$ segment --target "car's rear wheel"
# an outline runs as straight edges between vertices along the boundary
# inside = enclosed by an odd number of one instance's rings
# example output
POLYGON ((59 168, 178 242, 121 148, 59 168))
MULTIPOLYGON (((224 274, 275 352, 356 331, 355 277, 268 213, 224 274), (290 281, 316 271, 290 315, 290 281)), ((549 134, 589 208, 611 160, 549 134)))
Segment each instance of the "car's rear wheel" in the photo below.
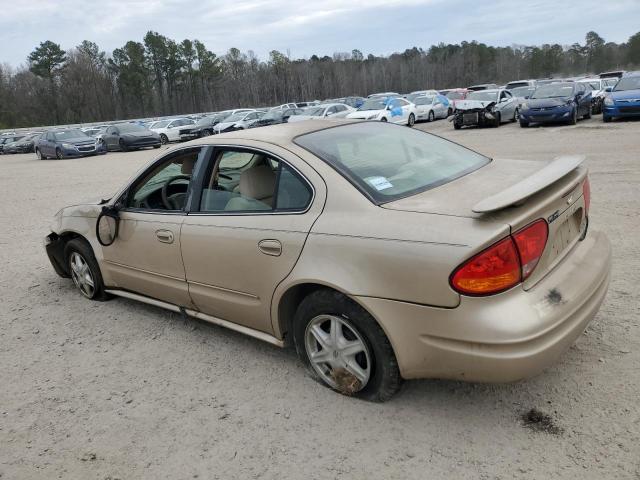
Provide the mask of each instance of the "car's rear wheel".
POLYGON ((453 114, 453 110, 452 108, 448 108, 447 115, 447 116, 451 116, 453 114))
POLYGON ((128 151, 128 147, 123 139, 120 139, 119 142, 119 147, 122 152, 124 152, 128 151))
POLYGON ((164 145, 169 143, 168 138, 165 134, 161 134, 160 137, 161 143, 164 145))
POLYGON ((57 159, 62 159, 63 157, 63 156, 62 152, 60 148, 56 148, 55 153, 57 159))
POLYGON ((304 299, 299 306, 294 317, 294 340, 297 352, 302 361, 316 380, 340 393, 371 401, 381 402, 390 399, 399 389, 402 382, 396 358, 390 343, 381 327, 362 307, 338 292, 323 289, 313 292, 304 299))
POLYGON ((430 111, 428 115, 428 120, 429 122, 433 122, 435 119, 435 115, 433 111, 430 111))
POLYGON ((519 120, 519 110, 517 107, 514 111, 514 116, 512 120, 512 122, 515 122, 519 120))
POLYGON ((410 127, 413 127, 415 123, 415 115, 412 113, 411 113, 408 118, 408 123, 406 124, 410 127))
POLYGON ((103 281, 99 267, 94 255, 89 245, 84 240, 76 238, 67 243, 64 250, 64 256, 66 260, 69 273, 75 285, 83 296, 89 299, 102 301, 108 299, 109 295, 105 293, 103 281))
POLYGON ((592 117, 591 108, 592 107, 589 107, 586 114, 582 117, 585 119, 590 119, 592 117))

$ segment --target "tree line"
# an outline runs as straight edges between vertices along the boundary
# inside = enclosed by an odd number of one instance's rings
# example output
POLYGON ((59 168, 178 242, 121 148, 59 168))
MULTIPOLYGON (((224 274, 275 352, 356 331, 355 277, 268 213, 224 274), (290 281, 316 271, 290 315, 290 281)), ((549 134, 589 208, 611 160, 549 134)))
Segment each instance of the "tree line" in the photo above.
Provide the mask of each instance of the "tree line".
POLYGON ((214 111, 236 107, 261 107, 288 102, 366 94, 378 91, 406 92, 419 89, 457 87, 489 82, 503 83, 514 79, 577 75, 621 68, 630 69, 640 66, 640 31, 623 43, 607 42, 594 31, 586 33, 584 44, 494 47, 474 41, 457 44, 438 44, 426 49, 415 47, 387 56, 364 55, 360 50, 294 60, 287 54, 274 50, 262 61, 252 51, 244 52, 232 47, 225 55, 217 56, 200 41, 187 39, 178 42, 150 30, 141 42, 129 41, 109 55, 92 42, 86 41, 66 52, 52 40, 43 42, 28 56, 26 65, 16 68, 0 64, 0 128, 77 123, 214 111))

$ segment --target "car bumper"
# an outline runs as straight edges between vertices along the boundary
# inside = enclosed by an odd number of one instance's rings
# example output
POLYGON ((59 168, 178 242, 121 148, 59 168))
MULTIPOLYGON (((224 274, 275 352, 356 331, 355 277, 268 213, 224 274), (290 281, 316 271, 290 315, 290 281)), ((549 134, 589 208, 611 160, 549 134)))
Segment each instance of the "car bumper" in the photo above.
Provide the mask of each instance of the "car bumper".
POLYGON ((609 117, 640 117, 640 103, 630 103, 626 105, 618 105, 610 106, 604 105, 603 110, 603 114, 609 117))
POLYGON ((393 345, 403 378, 441 378, 485 382, 507 382, 533 376, 552 364, 573 344, 594 317, 608 289, 611 260, 611 249, 607 236, 592 230, 544 279, 526 292, 520 286, 503 293, 489 297, 462 297, 460 305, 451 309, 431 307, 371 297, 355 297, 358 301, 376 317, 393 345))
POLYGON ((532 110, 528 109, 519 111, 520 121, 535 123, 551 123, 568 121, 571 117, 573 109, 571 105, 566 107, 559 107, 547 110, 532 110))
POLYGON ((49 235, 45 236, 44 241, 45 249, 48 257, 54 269, 59 276, 67 278, 69 275, 64 265, 64 243, 58 235, 54 233, 50 233, 49 235))
POLYGON ((101 155, 107 153, 103 146, 99 145, 99 146, 95 147, 91 150, 84 150, 72 149, 63 147, 59 147, 62 153, 63 157, 69 157, 67 158, 78 157, 83 157, 97 155, 101 155))

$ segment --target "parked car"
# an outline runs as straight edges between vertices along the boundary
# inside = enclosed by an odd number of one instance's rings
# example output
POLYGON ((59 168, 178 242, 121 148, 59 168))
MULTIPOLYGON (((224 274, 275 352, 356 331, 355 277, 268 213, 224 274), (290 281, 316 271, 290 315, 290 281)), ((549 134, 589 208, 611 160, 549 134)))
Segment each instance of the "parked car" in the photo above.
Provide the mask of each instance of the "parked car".
POLYGON ((11 154, 20 153, 30 153, 35 152, 35 143, 41 134, 42 133, 32 133, 23 137, 15 139, 12 141, 4 144, 3 153, 11 154))
POLYGON ((560 122, 575 125, 579 118, 591 118, 591 89, 582 83, 576 82, 564 82, 545 85, 538 87, 526 102, 522 103, 519 113, 520 127, 528 127, 530 123, 556 123, 560 122))
POLYGON ((466 99, 467 95, 471 92, 467 89, 463 88, 456 88, 454 89, 450 89, 444 94, 448 99, 450 104, 449 108, 448 115, 450 115, 455 111, 458 101, 466 99))
POLYGON ((349 113, 345 118, 352 119, 372 120, 400 124, 405 124, 412 127, 415 123, 416 117, 415 105, 404 98, 396 97, 373 97, 367 99, 363 105, 354 112, 349 113))
POLYGON ((586 78, 578 80, 579 83, 583 83, 587 85, 592 89, 591 93, 592 97, 592 114, 597 114, 602 113, 604 99, 607 93, 606 91, 607 87, 613 87, 618 82, 618 78, 595 78, 586 78))
POLYGON ((250 125, 248 128, 254 128, 284 123, 288 122, 291 118, 295 116, 304 114, 306 110, 299 108, 293 109, 286 109, 270 111, 266 113, 250 125))
MULTIPOLYGON (((140 301, 229 328, 281 347, 290 341, 311 375, 329 388, 364 400, 385 401, 397 392, 404 378, 438 378, 485 382, 505 382, 535 375, 550 365, 579 338, 597 312, 609 288, 611 244, 589 219, 590 191, 587 170, 579 157, 563 157, 551 162, 492 159, 426 132, 373 122, 336 122, 295 123, 200 139, 165 151, 109 199, 67 207, 57 212, 44 243, 54 271, 72 280, 81 296, 102 301, 113 295, 140 301)), ((290 374, 290 381, 302 381, 302 375, 290 374)))
POLYGON ((5 146, 13 142, 21 139, 25 135, 19 134, 11 133, 9 134, 4 134, 0 136, 0 154, 5 153, 4 150, 5 146))
POLYGON ((95 138, 97 138, 97 135, 104 132, 108 126, 109 125, 94 125, 96 126, 85 127, 81 129, 86 134, 95 138))
POLYGON ((150 130, 157 133, 160 137, 162 144, 167 144, 167 143, 181 140, 180 135, 180 129, 184 127, 193 127, 195 124, 194 120, 187 118, 174 118, 159 121, 153 124, 149 128, 150 130))
POLYGON ((416 121, 425 120, 430 122, 439 119, 445 118, 448 116, 449 106, 444 104, 442 95, 438 94, 439 95, 419 96, 413 99, 415 106, 416 121))
POLYGON ((254 123, 266 113, 262 111, 248 111, 246 112, 240 112, 229 116, 219 123, 214 128, 214 132, 218 134, 220 133, 246 129, 251 127, 254 123))
POLYGON ((459 129, 465 126, 490 126, 499 127, 501 123, 516 120, 518 115, 518 104, 517 100, 508 90, 502 89, 487 89, 489 90, 472 91, 465 100, 461 100, 457 102, 454 114, 451 118, 455 129, 459 129))
POLYGON ((483 84, 473 85, 469 87, 467 87, 467 90, 474 91, 489 90, 493 90, 498 89, 498 85, 494 84, 495 83, 491 83, 489 84, 483 84))
POLYGON ((57 159, 88 156, 100 154, 105 154, 106 150, 102 144, 78 129, 59 129, 46 132, 40 135, 37 139, 35 143, 34 149, 38 159, 57 158, 57 159))
POLYGON ((640 117, 640 74, 636 74, 622 77, 614 87, 607 87, 608 93, 603 102, 603 122, 610 122, 613 118, 632 117, 640 117))
POLYGON ((337 103, 332 104, 324 104, 314 107, 307 108, 303 113, 290 117, 288 122, 302 121, 311 119, 326 118, 344 118, 349 114, 357 110, 345 104, 337 103))
POLYGON ((442 95, 439 91, 435 90, 431 89, 433 90, 427 90, 415 91, 408 94, 404 95, 404 98, 413 103, 415 99, 421 96, 431 96, 433 97, 438 95, 442 95))
POLYGON ((535 88, 537 84, 536 80, 516 80, 510 82, 506 84, 504 88, 508 90, 512 90, 519 87, 530 87, 535 88))
POLYGON ((201 117, 194 125, 188 125, 180 128, 179 133, 180 140, 184 141, 211 135, 213 134, 215 125, 221 121, 226 115, 215 114, 201 117))
POLYGON ((100 141, 105 147, 106 151, 116 150, 125 151, 150 147, 156 148, 160 148, 162 142, 159 134, 138 124, 127 122, 112 124, 107 128, 102 136, 100 141))

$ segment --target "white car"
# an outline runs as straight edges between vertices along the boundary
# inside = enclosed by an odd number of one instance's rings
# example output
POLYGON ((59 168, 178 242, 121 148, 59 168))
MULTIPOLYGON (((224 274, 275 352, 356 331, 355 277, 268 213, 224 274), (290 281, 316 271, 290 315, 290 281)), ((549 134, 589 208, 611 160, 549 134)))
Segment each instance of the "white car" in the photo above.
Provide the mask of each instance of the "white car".
POLYGON ((413 126, 416 119, 416 108, 414 104, 403 98, 395 97, 374 97, 366 100, 356 111, 351 113, 346 116, 347 119, 360 119, 387 122, 398 124, 405 124, 409 126, 413 126))
POLYGON ((603 78, 591 77, 577 80, 577 82, 587 84, 591 87, 592 101, 592 113, 595 114, 602 113, 603 102, 606 95, 606 88, 615 86, 619 78, 603 78))
POLYGON ((195 122, 192 120, 187 118, 176 118, 172 119, 167 119, 158 121, 150 125, 149 129, 159 134, 162 144, 166 144, 170 142, 180 141, 180 128, 186 126, 194 126, 195 122))
POLYGON ((349 114, 356 111, 355 109, 345 104, 337 103, 331 104, 323 104, 313 107, 308 107, 303 114, 291 116, 288 121, 291 122, 322 118, 344 118, 349 114))
POLYGON ((396 92, 382 92, 378 93, 369 94, 367 98, 371 98, 390 97, 396 97, 400 96, 400 94, 396 92))
POLYGON ((214 126, 214 131, 216 134, 226 132, 237 130, 242 130, 248 128, 265 114, 265 111, 252 110, 248 111, 243 111, 232 114, 227 117, 222 121, 214 126))
POLYGON ((449 106, 444 104, 442 100, 442 96, 438 94, 439 95, 431 95, 419 96, 414 99, 416 120, 422 120, 433 121, 437 119, 443 119, 448 117, 449 106))

